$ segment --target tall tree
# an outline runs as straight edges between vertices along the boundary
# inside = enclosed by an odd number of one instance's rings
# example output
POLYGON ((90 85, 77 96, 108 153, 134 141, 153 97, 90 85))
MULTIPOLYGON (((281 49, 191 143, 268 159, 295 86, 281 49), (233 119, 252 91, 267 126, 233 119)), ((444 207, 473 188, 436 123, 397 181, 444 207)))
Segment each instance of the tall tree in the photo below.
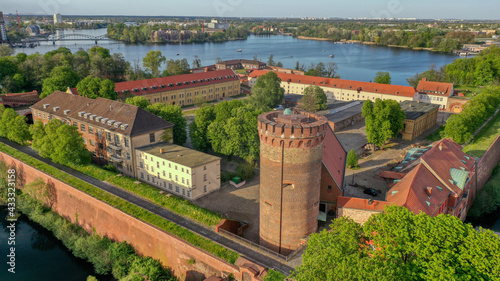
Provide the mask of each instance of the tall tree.
POLYGON ((215 111, 213 106, 207 106, 203 106, 197 109, 194 121, 190 125, 189 129, 189 133, 191 141, 193 148, 199 151, 206 152, 211 148, 210 142, 207 135, 208 130, 208 126, 216 119, 215 111))
POLYGON ((175 60, 171 59, 166 62, 166 69, 163 73, 163 76, 171 76, 185 74, 189 73, 190 68, 186 58, 179 60, 175 60))
POLYGON ((115 83, 108 79, 103 79, 95 77, 86 77, 77 84, 77 90, 80 96, 83 96, 94 99, 98 97, 109 98, 107 99, 117 100, 118 95, 115 91, 115 83))
POLYGON ((249 103, 253 108, 258 109, 265 111, 275 107, 280 104, 283 100, 284 96, 284 90, 281 86, 281 80, 276 73, 271 71, 259 77, 254 85, 251 90, 252 94, 248 100, 249 103))
POLYGON ((150 50, 143 59, 143 64, 144 68, 150 72, 153 77, 159 77, 160 73, 160 69, 163 63, 165 63, 166 59, 162 54, 161 51, 157 50, 158 51, 150 50))
POLYGON ((197 56, 199 55, 195 55, 194 58, 193 62, 192 64, 193 68, 200 68, 201 66, 201 59, 197 56))
POLYGON ((377 72, 375 77, 374 79, 374 83, 387 84, 391 84, 391 78, 389 72, 377 72))
POLYGON ((148 109, 146 108, 152 104, 145 98, 141 96, 134 96, 136 97, 127 98, 125 102, 125 103, 137 106, 143 109, 148 109))
POLYGON ((174 144, 182 145, 186 142, 187 138, 187 133, 186 129, 187 125, 187 122, 183 115, 181 107, 177 105, 167 105, 160 103, 156 103, 147 107, 146 110, 156 115, 161 117, 165 120, 170 122, 174 124, 173 133, 174 144))
POLYGON ((268 56, 268 60, 267 64, 270 66, 275 66, 276 62, 274 60, 274 55, 272 54, 270 54, 269 58, 268 56))
POLYGON ((326 105, 327 99, 326 95, 323 90, 323 89, 316 85, 312 85, 305 88, 303 97, 299 101, 301 108, 308 112, 317 112, 315 111, 326 109, 326 105))
POLYGON ((50 73, 50 77, 43 81, 42 89, 42 93, 40 94, 40 98, 44 98, 51 94, 55 91, 65 91, 69 87, 75 87, 80 79, 78 75, 72 68, 65 66, 61 66, 59 67, 55 67, 50 73))
MULTIPOLYGON (((404 127, 403 122, 405 119, 405 115, 398 103, 392 100, 384 100, 376 99, 374 104, 369 100, 365 101, 362 108, 362 114, 365 119, 367 138, 369 144, 380 146, 392 137, 396 137, 404 127)), ((374 150, 375 146, 372 146, 372 150, 374 150)))

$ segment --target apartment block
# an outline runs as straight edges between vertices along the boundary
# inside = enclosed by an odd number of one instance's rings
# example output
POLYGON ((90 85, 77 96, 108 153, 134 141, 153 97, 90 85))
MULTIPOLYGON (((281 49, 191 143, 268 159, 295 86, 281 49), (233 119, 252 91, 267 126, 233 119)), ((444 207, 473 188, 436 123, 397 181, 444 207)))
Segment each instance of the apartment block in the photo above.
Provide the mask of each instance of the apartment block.
POLYGON ((135 151, 138 163, 137 168, 137 178, 159 188, 189 200, 194 200, 216 190, 220 189, 220 162, 221 158, 184 147, 163 142, 137 148, 135 151))
POLYGON ((162 137, 164 133, 172 134, 173 124, 136 106, 131 105, 103 98, 93 99, 57 91, 35 104, 31 108, 34 121, 42 121, 45 125, 52 119, 58 119, 69 125, 77 127, 82 136, 87 148, 92 154, 93 161, 101 165, 112 164, 122 173, 128 176, 136 177, 136 165, 135 148, 162 141, 162 137))

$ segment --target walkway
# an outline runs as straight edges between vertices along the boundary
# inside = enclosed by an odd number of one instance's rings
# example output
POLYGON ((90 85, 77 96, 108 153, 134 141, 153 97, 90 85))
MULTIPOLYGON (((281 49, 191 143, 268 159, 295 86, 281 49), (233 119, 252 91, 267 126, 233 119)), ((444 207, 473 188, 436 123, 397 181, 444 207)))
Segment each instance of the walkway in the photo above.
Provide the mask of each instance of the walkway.
POLYGON ((138 206, 168 220, 193 232, 222 245, 227 248, 237 252, 246 258, 257 263, 269 268, 273 268, 285 272, 290 272, 294 269, 287 265, 282 261, 265 255, 260 252, 245 245, 240 244, 221 235, 193 221, 174 213, 143 198, 128 192, 124 190, 102 182, 94 178, 74 170, 66 166, 52 162, 51 160, 41 157, 29 147, 21 146, 0 137, 0 142, 12 147, 41 161, 86 182, 138 206))

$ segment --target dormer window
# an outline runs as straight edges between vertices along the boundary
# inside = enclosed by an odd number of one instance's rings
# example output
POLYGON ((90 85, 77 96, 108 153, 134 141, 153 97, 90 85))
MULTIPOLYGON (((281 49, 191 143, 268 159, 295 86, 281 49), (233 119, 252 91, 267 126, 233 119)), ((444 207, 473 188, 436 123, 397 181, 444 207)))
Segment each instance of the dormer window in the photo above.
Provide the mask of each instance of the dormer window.
POLYGON ((86 113, 83 111, 79 112, 78 115, 80 117, 84 117, 82 116, 86 113))
POLYGON ((167 86, 163 84, 159 86, 161 87, 159 88, 165 88, 167 86))
POLYGON ((191 83, 189 81, 185 81, 184 84, 187 85, 191 83))
POLYGON ((121 122, 115 122, 114 125, 115 128, 119 128, 121 124, 121 122))
POLYGON ((167 85, 170 87, 173 87, 174 85, 175 84, 171 83, 167 85))
POLYGON ((176 84, 177 86, 181 86, 183 84, 181 82, 177 82, 176 84))
POLYGON ((122 90, 122 93, 128 93, 130 91, 128 90, 122 90))
POLYGON ((88 117, 92 114, 88 113, 85 113, 84 116, 84 118, 88 119, 88 117))
POLYGON ((64 115, 68 115, 70 112, 70 110, 64 110, 64 115))
POLYGON ((95 115, 92 115, 88 118, 93 121, 94 119, 97 115, 93 114, 95 115))
POLYGON ((157 86, 151 86, 151 88, 152 90, 157 89, 157 86))
POLYGON ((96 117, 95 120, 97 122, 101 122, 99 121, 103 118, 100 116, 96 117))
POLYGON ((101 122, 102 124, 106 124, 106 121, 110 118, 102 118, 101 122))
POLYGON ((199 83, 203 83, 203 81, 205 80, 201 79, 197 81, 199 81, 199 83))
POLYGON ((58 107, 54 107, 53 110, 55 112, 60 108, 58 107))
POLYGON ((125 130, 128 126, 128 124, 124 124, 119 127, 123 130, 125 130))
POLYGON ((149 89, 147 87, 143 87, 142 89, 143 91, 147 91, 149 89))
POLYGON ((111 126, 111 124, 112 126, 115 121, 116 120, 109 120, 108 122, 107 120, 107 125, 111 126))
POLYGON ((208 78, 204 81, 208 82, 212 79, 208 78))
POLYGON ((50 104, 44 104, 43 107, 45 109, 47 109, 48 108, 50 104))

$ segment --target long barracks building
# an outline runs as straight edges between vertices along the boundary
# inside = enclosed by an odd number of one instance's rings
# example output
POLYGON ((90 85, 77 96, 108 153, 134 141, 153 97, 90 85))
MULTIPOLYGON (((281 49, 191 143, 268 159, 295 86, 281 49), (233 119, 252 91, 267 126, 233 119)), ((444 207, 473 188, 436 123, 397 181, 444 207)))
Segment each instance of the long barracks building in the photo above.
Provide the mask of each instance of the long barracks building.
MULTIPOLYGON (((414 100, 416 93, 415 87, 407 86, 391 85, 367 82, 330 78, 311 76, 282 73, 277 73, 278 77, 282 80, 281 87, 285 89, 285 94, 298 94, 302 95, 305 88, 312 85, 316 85, 323 89, 328 99, 339 101, 343 101, 370 100, 374 101, 378 98, 384 100, 389 99, 401 102, 408 100, 414 100)), ((249 85, 252 87, 258 77, 269 72, 264 70, 256 70, 249 74, 249 85)))
MULTIPOLYGON (((226 70, 221 70, 164 77, 131 81, 121 82, 115 84, 115 90, 120 98, 132 96, 142 96, 152 103, 159 103, 184 106, 194 104, 195 99, 201 96, 205 98, 205 101, 212 101, 240 94, 240 83, 239 76, 235 74, 231 68, 226 70)), ((67 92, 78 96, 77 88, 70 88, 67 92)))

